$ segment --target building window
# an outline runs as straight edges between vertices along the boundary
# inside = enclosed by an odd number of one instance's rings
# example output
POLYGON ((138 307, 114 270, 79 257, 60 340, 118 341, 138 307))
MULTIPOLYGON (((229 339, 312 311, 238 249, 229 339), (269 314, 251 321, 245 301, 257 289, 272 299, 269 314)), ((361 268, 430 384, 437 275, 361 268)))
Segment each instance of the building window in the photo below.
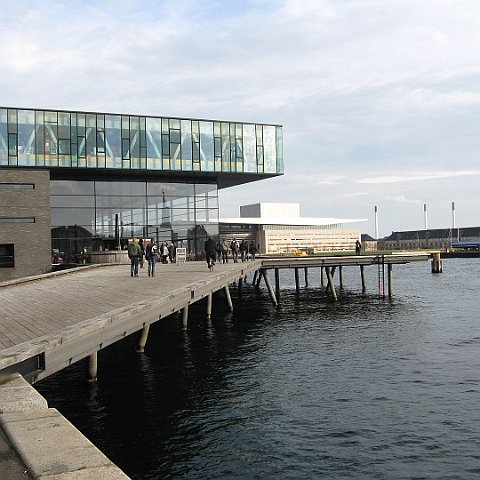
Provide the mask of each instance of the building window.
POLYGON ((36 187, 35 186, 34 184, 20 183, 0 183, 0 190, 19 189, 23 189, 32 190, 36 187))
POLYGON ((14 268, 14 245, 12 244, 0 244, 0 268, 14 268))
POLYGON ((35 223, 35 217, 0 217, 0 224, 23 223, 35 223))

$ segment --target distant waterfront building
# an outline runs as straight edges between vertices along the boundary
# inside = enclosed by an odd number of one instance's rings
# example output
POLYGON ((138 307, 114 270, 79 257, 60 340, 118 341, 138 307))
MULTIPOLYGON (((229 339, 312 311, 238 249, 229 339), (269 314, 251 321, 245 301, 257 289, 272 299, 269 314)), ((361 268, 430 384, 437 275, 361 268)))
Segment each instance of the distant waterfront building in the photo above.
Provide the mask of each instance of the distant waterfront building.
POLYGON ((210 120, 59 110, 46 110, 0 107, 0 281, 50 271, 52 261, 81 262, 95 252, 123 252, 130 239, 156 237, 158 241, 175 241, 189 251, 200 252, 207 234, 218 236, 218 190, 224 188, 284 174, 282 126, 210 120))
POLYGON ((314 253, 326 251, 347 251, 354 250, 356 240, 360 239, 361 233, 359 229, 351 228, 345 228, 344 224, 366 221, 363 219, 348 219, 301 217, 299 203, 259 203, 240 206, 240 218, 221 218, 219 235, 228 241, 234 238, 239 241, 244 240, 253 241, 260 247, 260 253, 269 254, 285 254, 297 251, 308 251, 314 253))
POLYGON ((424 230, 402 231, 394 232, 389 236, 384 238, 381 242, 385 250, 404 250, 427 249, 437 249, 444 250, 450 247, 450 245, 458 240, 463 241, 480 241, 480 227, 464 227, 462 228, 430 229, 424 230))

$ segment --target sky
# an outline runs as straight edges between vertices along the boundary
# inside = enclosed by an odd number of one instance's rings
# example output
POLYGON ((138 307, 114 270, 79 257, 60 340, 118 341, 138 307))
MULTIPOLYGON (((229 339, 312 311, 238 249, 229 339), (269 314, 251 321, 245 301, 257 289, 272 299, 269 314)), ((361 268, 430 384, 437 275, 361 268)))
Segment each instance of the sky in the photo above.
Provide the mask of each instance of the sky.
POLYGON ((91 0, 0 0, 0 106, 63 109, 279 124, 283 126, 285 175, 219 191, 220 217, 238 217, 240 205, 261 202, 298 202, 303 216, 368 219, 353 225, 374 237, 375 231, 374 207, 378 207, 378 234, 380 238, 394 231, 424 229, 424 203, 427 209, 429 228, 451 228, 453 201, 457 227, 480 226, 480 0, 91 0))

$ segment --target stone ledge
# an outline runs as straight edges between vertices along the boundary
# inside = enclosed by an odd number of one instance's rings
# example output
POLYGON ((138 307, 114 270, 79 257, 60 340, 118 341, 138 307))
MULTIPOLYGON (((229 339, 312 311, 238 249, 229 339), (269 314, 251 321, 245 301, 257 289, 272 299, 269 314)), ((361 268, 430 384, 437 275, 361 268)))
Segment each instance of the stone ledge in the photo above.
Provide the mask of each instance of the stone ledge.
POLYGON ((99 478, 109 480, 129 480, 128 476, 108 459, 105 455, 63 416, 55 409, 49 408, 45 399, 19 375, 13 375, 0 384, 0 408, 4 411, 0 416, 0 425, 14 449, 31 474, 35 479, 64 480, 98 480, 99 478), (31 399, 26 401, 21 398, 22 394, 31 399))

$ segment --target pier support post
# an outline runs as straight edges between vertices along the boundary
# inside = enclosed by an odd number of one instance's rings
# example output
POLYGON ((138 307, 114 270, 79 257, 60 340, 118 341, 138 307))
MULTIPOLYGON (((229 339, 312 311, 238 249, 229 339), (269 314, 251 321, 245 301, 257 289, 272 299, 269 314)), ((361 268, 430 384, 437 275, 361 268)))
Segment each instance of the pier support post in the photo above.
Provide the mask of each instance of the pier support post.
POLYGON ((344 286, 343 281, 343 267, 341 266, 339 266, 339 285, 342 290, 344 286))
POLYGON ((188 303, 183 307, 182 312, 182 326, 185 330, 187 328, 188 324, 188 317, 189 305, 188 303))
POLYGON ((278 305, 278 303, 273 289, 267 272, 266 270, 261 270, 261 272, 265 281, 267 287, 273 304, 276 305, 278 305))
POLYGON ((388 272, 388 295, 390 299, 393 295, 393 279, 392 272, 393 268, 392 264, 389 263, 387 268, 388 272))
POLYGON ((226 285, 224 289, 225 289, 225 293, 227 300, 227 301, 230 311, 233 311, 233 305, 228 285, 226 285))
POLYGON ((322 267, 324 266, 320 267, 320 273, 321 287, 324 287, 325 284, 324 279, 324 267, 322 267))
POLYGON ((279 269, 277 268, 274 269, 275 281, 275 288, 277 300, 280 296, 280 286, 279 273, 279 269))
POLYGON ((252 285, 256 285, 257 282, 258 270, 255 270, 254 275, 253 273, 252 285))
POLYGON ((362 286, 362 293, 364 293, 366 292, 366 288, 365 273, 364 265, 360 265, 361 280, 362 286))
POLYGON ((308 267, 304 267, 305 282, 305 286, 308 287, 308 267))
POLYGON ((432 269, 432 273, 442 273, 443 270, 442 265, 441 259, 440 252, 435 252, 434 254, 433 252, 433 257, 431 265, 432 269))
POLYGON ((299 294, 300 287, 299 284, 299 276, 298 267, 295 267, 294 270, 295 277, 295 281, 296 293, 299 294))
POLYGON ((149 323, 143 327, 143 328, 140 335, 136 350, 137 353, 143 353, 145 348, 145 347, 148 337, 150 327, 149 323))
POLYGON ((337 302, 337 297, 334 285, 333 279, 333 275, 335 267, 332 268, 333 272, 331 271, 330 267, 325 267, 328 283, 328 290, 329 290, 333 300, 337 302))
POLYGON ((87 381, 90 383, 94 383, 97 381, 98 361, 97 352, 95 352, 87 357, 87 381))
POLYGON ((211 317, 212 308, 213 300, 213 295, 211 292, 207 297, 207 319, 210 319, 211 317))

